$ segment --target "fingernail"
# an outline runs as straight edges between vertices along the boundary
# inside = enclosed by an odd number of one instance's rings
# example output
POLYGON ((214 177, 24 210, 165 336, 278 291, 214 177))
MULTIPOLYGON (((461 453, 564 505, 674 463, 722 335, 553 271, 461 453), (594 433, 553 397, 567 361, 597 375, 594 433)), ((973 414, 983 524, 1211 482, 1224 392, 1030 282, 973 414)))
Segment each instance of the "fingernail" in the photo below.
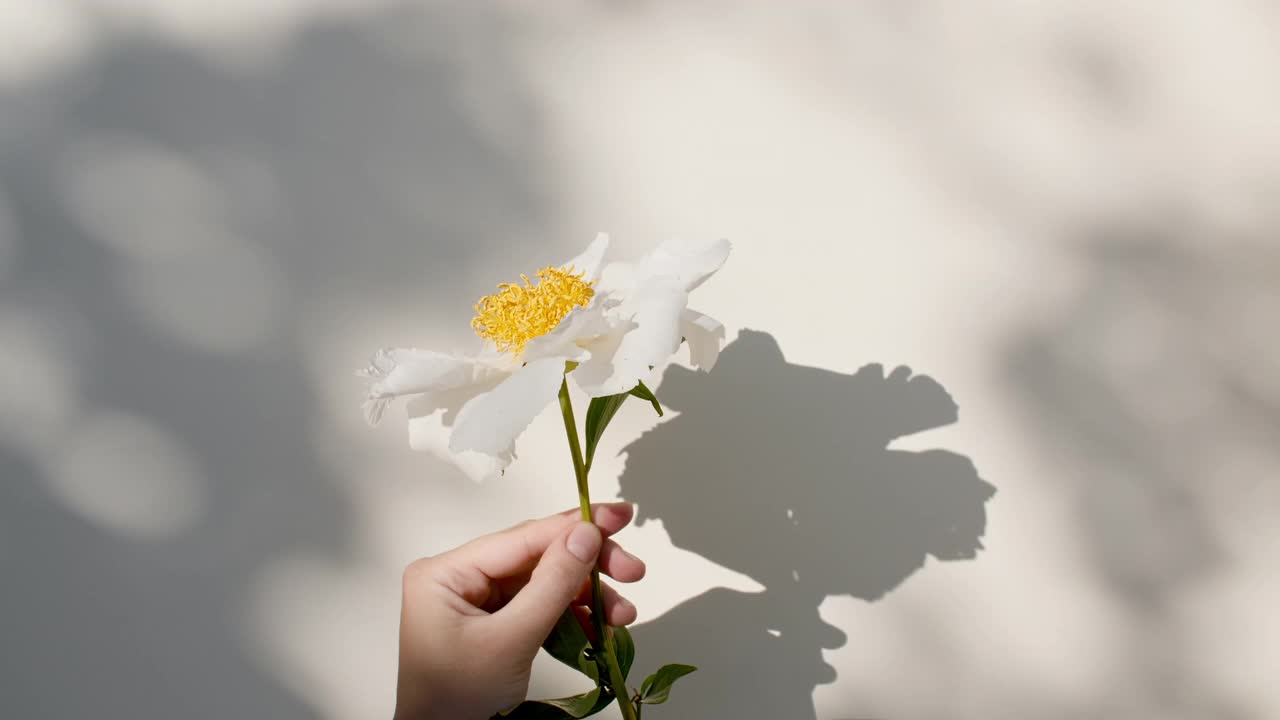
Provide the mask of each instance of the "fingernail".
POLYGON ((567 539, 567 548, 571 554, 584 563, 593 561, 599 553, 602 543, 602 537, 598 529, 594 525, 584 522, 580 522, 569 535, 567 539))

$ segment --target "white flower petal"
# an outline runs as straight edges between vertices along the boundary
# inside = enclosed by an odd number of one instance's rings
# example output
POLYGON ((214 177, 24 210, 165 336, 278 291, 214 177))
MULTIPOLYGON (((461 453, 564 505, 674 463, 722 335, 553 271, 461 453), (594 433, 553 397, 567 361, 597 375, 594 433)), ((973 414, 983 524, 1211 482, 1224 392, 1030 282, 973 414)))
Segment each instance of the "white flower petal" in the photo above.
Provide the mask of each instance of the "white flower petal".
POLYGON ((609 236, 605 233, 599 233, 594 241, 579 255, 560 265, 563 269, 573 266, 574 272, 584 272, 583 278, 589 283, 599 278, 602 265, 609 243, 609 236))
POLYGON ((667 275, 679 278, 685 290, 690 291, 697 287, 720 268, 728 258, 731 246, 727 240, 722 239, 717 241, 696 243, 677 241, 667 241, 658 246, 640 263, 638 284, 643 284, 648 276, 667 275))
POLYGON ((495 455, 489 455, 473 451, 455 453, 449 450, 449 444, 452 428, 445 424, 445 413, 438 412, 411 418, 408 424, 410 447, 416 450, 424 451, 449 462, 455 466, 473 481, 480 482, 499 476, 515 457, 511 450, 495 455))
POLYGON ((411 419, 430 415, 443 410, 445 425, 452 425, 462 407, 474 397, 490 391, 496 387, 511 374, 483 366, 477 364, 470 382, 451 388, 432 391, 410 398, 406 404, 407 414, 411 419))
POLYGON ((610 380, 614 372, 613 363, 623 339, 635 327, 634 323, 628 322, 619 326, 611 333, 595 338, 585 343, 589 356, 578 365, 569 375, 578 387, 592 397, 597 397, 607 394, 601 390, 610 380))
POLYGON ((725 327, 717 320, 692 309, 685 309, 681 317, 680 330, 689 346, 691 362, 695 367, 704 371, 710 371, 716 363, 725 337, 725 327))
POLYGON ((407 403, 409 442, 412 449, 430 453, 456 466, 473 481, 479 482, 501 473, 514 457, 514 445, 503 452, 491 455, 470 451, 458 453, 449 450, 449 439, 460 408, 473 398, 494 389, 507 375, 495 372, 478 375, 476 382, 452 389, 424 394, 410 399, 407 403))
POLYGON ((603 268, 600 279, 596 286, 597 294, 611 295, 616 294, 624 294, 635 287, 640 277, 638 264, 617 261, 610 263, 603 268))
POLYGON ((575 382, 593 398, 629 392, 638 382, 649 378, 652 368, 659 365, 678 349, 681 337, 680 320, 687 305, 688 295, 679 279, 669 276, 655 276, 635 290, 617 310, 634 323, 634 328, 624 334, 605 336, 596 344, 589 346, 592 356, 572 373, 575 382))
POLYGON ((521 357, 524 362, 529 362, 546 357, 561 357, 567 360, 582 361, 589 355, 584 347, 591 339, 611 332, 616 322, 608 316, 608 306, 602 301, 595 301, 586 307, 577 308, 562 320, 551 332, 529 341, 521 357))
POLYGON ((475 365, 472 359, 427 350, 391 348, 378 350, 371 360, 371 364, 357 374, 370 380, 367 399, 364 405, 366 418, 370 424, 377 424, 391 401, 397 397, 456 387, 467 384, 474 379, 475 365))
POLYGON ((449 446, 454 453, 471 450, 491 455, 498 455, 507 451, 543 408, 555 398, 563 378, 564 360, 556 356, 530 362, 518 370, 492 390, 472 398, 459 411, 449 446))

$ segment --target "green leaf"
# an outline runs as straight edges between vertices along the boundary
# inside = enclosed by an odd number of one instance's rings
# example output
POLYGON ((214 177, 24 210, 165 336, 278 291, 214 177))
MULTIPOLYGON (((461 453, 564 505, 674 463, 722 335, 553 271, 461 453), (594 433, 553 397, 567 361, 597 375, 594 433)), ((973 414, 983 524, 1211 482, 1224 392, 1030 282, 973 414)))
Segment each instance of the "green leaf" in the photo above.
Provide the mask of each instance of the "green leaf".
MULTIPOLYGON (((627 678, 634 661, 636 651, 633 639, 628 629, 624 625, 612 629, 616 657, 624 679, 627 678)), ((617 689, 625 692, 625 688, 617 689)))
POLYGON ((605 429, 629 395, 623 394, 594 398, 590 402, 586 415, 585 424, 585 437, 586 443, 585 464, 590 467, 598 444, 603 435, 605 429))
POLYGON ((663 410, 661 405, 652 391, 642 382, 638 382, 637 386, 631 390, 629 394, 641 399, 645 400, 651 403, 658 416, 663 416, 663 410))
POLYGON ((581 625, 572 610, 567 609, 560 617, 542 646, 550 655, 560 662, 574 669, 581 669, 581 660, 584 650, 589 646, 589 641, 581 625))
POLYGON ((613 695, 598 687, 591 691, 568 697, 555 699, 524 701, 514 708, 494 716, 491 720, 556 720, 577 719, 591 716, 606 708, 614 699, 613 695))
POLYGON ((578 669, 601 685, 601 678, 608 678, 608 672, 607 664, 602 656, 595 656, 595 649, 588 649, 583 654, 578 664, 578 669))
POLYGON ((590 468, 598 444, 602 437, 605 429, 630 395, 650 402, 659 416, 664 414, 660 403, 652 391, 642 382, 638 382, 637 386, 628 392, 609 396, 594 398, 590 401, 585 420, 585 441, 586 445, 585 464, 590 468))
POLYGON ((580 718, 587 716, 595 706, 601 695, 601 688, 598 687, 589 692, 563 698, 543 700, 527 701, 527 704, 536 706, 543 705, 560 710, 569 717, 580 718))
POLYGON ((657 672, 645 679, 640 690, 640 703, 649 704, 660 704, 666 702, 669 696, 671 688, 675 681, 687 674, 694 672, 697 668, 693 666, 680 664, 668 664, 660 668, 657 672))

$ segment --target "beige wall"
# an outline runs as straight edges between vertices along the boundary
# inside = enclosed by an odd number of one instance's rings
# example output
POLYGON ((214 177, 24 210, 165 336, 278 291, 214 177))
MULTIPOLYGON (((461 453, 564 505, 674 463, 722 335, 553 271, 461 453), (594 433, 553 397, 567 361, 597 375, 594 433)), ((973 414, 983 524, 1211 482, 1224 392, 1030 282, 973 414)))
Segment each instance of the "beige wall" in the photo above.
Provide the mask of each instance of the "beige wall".
MULTIPOLYGON (((439 5, 298 0, 272 4, 106 1, 15 3, 0 9, 0 596, 0 715, 18 717, 388 717, 391 708, 400 567, 413 558, 574 501, 558 418, 544 413, 519 444, 520 459, 501 481, 475 486, 439 461, 407 451, 401 425, 363 426, 354 369, 379 345, 466 346, 470 303, 494 283, 570 255, 602 229, 629 255, 667 236, 731 238, 731 262, 695 296, 695 306, 725 321, 733 341, 712 377, 669 368, 658 391, 674 411, 660 423, 639 406, 626 408, 605 441, 594 493, 636 500, 646 522, 623 536, 651 568, 633 596, 641 610, 639 670, 682 659, 704 664, 654 717, 1263 719, 1280 716, 1276 572, 1280 397, 1275 320, 1279 311, 1280 7, 1272 3, 1068 2, 652 3, 630 8, 439 5)), ((574 677, 539 666, 538 692, 573 691, 574 677)))

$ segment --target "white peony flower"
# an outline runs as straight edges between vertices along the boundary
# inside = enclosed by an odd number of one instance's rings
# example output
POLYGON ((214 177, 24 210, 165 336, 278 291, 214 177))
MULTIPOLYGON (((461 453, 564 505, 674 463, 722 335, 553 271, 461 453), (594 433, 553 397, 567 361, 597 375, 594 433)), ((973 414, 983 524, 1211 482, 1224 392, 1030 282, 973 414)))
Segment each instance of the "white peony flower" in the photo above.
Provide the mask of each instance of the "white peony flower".
POLYGON ((540 269, 536 285, 523 275, 523 284, 504 284, 476 304, 472 326, 485 342, 475 355, 461 355, 416 349, 382 349, 361 374, 370 380, 365 412, 370 424, 377 424, 391 401, 407 397, 410 445, 449 459, 475 480, 499 473, 513 460, 516 439, 556 396, 567 375, 592 398, 627 393, 651 376, 652 369, 676 351, 684 338, 689 344, 692 364, 709 371, 716 362, 725 334, 723 324, 688 307, 688 294, 719 269, 726 260, 731 246, 726 240, 704 243, 664 242, 637 264, 615 262, 603 266, 609 238, 602 233, 583 253, 560 266, 540 269))

